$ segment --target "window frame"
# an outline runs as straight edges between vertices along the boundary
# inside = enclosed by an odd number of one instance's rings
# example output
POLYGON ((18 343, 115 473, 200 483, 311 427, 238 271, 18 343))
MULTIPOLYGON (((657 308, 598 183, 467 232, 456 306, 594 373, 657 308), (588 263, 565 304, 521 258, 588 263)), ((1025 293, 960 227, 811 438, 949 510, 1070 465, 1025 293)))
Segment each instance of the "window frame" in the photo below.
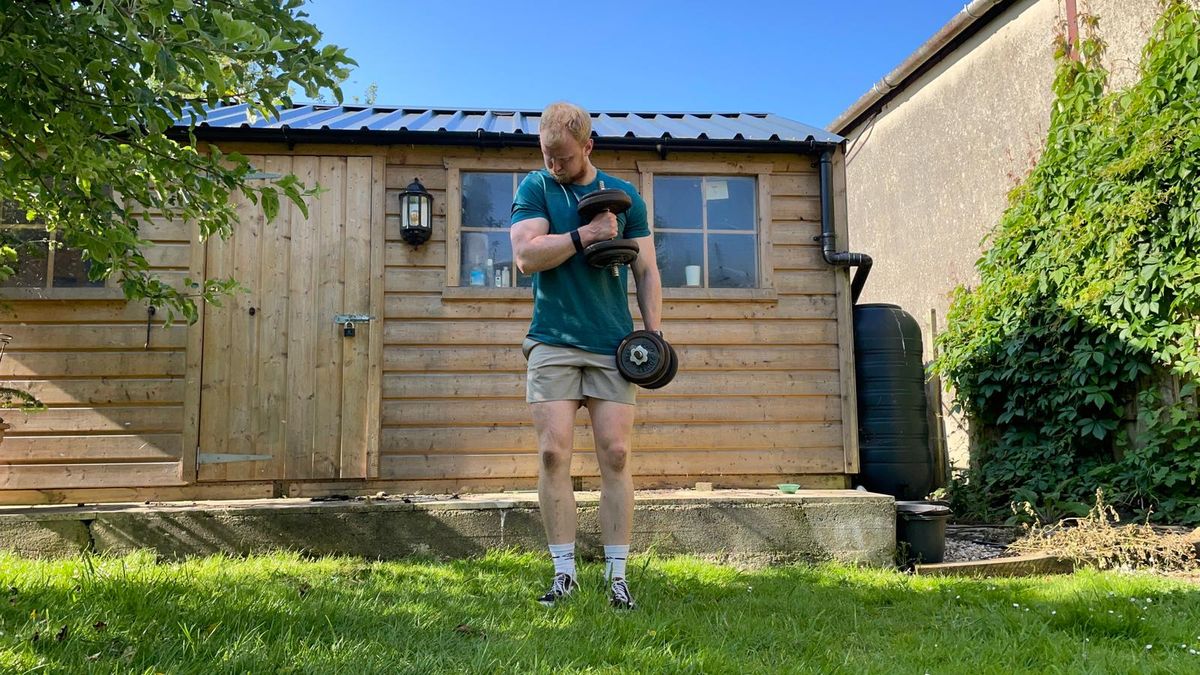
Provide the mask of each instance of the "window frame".
MULTIPOLYGON (((446 158, 443 163, 447 172, 446 213, 446 278, 443 291, 443 299, 461 299, 465 300, 492 299, 500 300, 532 298, 532 289, 528 287, 510 287, 506 288, 461 286, 461 272, 462 240, 462 172, 518 173, 518 185, 520 176, 534 170, 535 159, 526 158, 446 158)), ((514 280, 517 273, 515 267, 511 271, 514 280)))
MULTIPOLYGON (((647 218, 653 223, 654 206, 653 183, 654 175, 675 176, 713 176, 750 177, 756 180, 756 232, 758 239, 759 286, 755 288, 662 288, 662 297, 666 300, 698 300, 744 302, 775 302, 779 299, 774 283, 774 270, 771 257, 771 206, 770 179, 775 167, 767 162, 695 161, 636 161, 636 167, 640 183, 638 187, 647 206, 647 218)), ((462 172, 507 172, 525 174, 541 166, 536 158, 445 158, 442 163, 447 173, 445 279, 442 296, 444 300, 516 300, 532 298, 532 289, 528 287, 497 288, 461 286, 462 224, 462 172)), ((630 294, 637 292, 631 283, 630 294)))
MULTIPOLYGON (((755 179, 756 207, 755 234, 758 238, 757 254, 759 271, 758 286, 754 288, 703 288, 663 287, 663 299, 696 299, 771 302, 777 300, 771 255, 771 211, 770 178, 775 166, 769 163, 713 161, 637 161, 637 167, 641 182, 640 188, 647 205, 648 220, 653 224, 655 196, 653 188, 655 176, 670 177, 676 176, 699 177, 742 177, 755 179)), ((707 265, 707 249, 704 256, 707 265)), ((703 274, 708 274, 707 266, 703 274)))
POLYGON ((103 286, 54 286, 54 270, 56 254, 60 247, 50 245, 50 241, 58 242, 58 231, 50 232, 42 222, 22 223, 0 222, 0 229, 11 230, 39 230, 47 234, 47 257, 45 263, 45 285, 40 287, 26 286, 0 286, 0 299, 12 300, 33 299, 107 299, 124 298, 123 290, 114 286, 111 278, 105 280, 103 286))

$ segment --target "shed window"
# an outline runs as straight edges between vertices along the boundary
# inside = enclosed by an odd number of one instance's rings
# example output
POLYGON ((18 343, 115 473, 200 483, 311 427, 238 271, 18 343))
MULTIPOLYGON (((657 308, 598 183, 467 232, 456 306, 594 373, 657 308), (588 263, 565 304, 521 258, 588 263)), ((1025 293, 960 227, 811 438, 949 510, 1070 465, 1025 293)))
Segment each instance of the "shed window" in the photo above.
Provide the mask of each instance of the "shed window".
POLYGON ((516 189, 522 174, 509 172, 465 172, 461 173, 461 248, 459 278, 459 286, 490 287, 532 286, 532 278, 518 272, 514 264, 509 231, 511 208, 516 189))
POLYGON ((40 222, 27 220, 25 212, 11 201, 5 201, 0 207, 0 244, 11 246, 16 250, 19 257, 12 275, 0 283, 0 287, 15 288, 84 288, 105 287, 105 281, 89 281, 90 261, 84 259, 80 250, 67 247, 55 241, 55 233, 48 231, 40 222))
POLYGON ((655 244, 663 287, 757 288, 760 280, 756 178, 743 176, 673 176, 656 174, 653 179, 653 216, 655 244))

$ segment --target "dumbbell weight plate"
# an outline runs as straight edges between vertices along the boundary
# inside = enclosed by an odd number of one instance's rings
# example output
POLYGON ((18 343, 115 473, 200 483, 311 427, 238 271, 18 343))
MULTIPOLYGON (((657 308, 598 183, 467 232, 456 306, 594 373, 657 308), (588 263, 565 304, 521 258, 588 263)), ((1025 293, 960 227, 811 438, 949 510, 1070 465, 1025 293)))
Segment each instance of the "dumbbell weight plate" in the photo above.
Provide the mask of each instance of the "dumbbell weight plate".
POLYGON ((629 239, 613 239, 592 244, 584 250, 585 259, 592 267, 603 268, 613 265, 626 265, 632 263, 638 257, 639 249, 637 242, 629 239))
POLYGON ((632 207, 632 201, 628 194, 618 189, 600 189, 580 199, 577 207, 577 211, 581 218, 583 224, 587 224, 599 213, 606 210, 616 214, 622 213, 632 207))
POLYGON ((678 372, 679 362, 677 353, 673 346, 667 343, 669 358, 668 366, 664 373, 654 380, 641 386, 647 389, 656 389, 664 387, 672 381, 678 372))
POLYGON ((631 333, 622 340, 617 351, 617 364, 619 372, 628 381, 640 385, 657 380, 668 370, 670 360, 668 345, 655 334, 642 329, 631 333))

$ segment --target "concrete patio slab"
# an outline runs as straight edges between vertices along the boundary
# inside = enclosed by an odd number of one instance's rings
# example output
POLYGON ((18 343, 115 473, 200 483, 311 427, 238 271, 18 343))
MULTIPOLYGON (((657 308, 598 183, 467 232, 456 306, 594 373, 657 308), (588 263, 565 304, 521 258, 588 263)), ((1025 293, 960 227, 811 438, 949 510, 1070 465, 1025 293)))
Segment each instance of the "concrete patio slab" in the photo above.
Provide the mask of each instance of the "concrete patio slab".
MULTIPOLYGON (((492 549, 545 550, 536 493, 519 492, 454 496, 393 495, 340 500, 280 499, 233 501, 10 507, 0 508, 0 549, 28 557, 57 557, 87 552, 118 555, 146 548, 167 559, 218 553, 239 555, 285 549, 312 555, 349 555, 375 559, 394 559, 417 555, 444 558, 470 557, 492 549)), ((633 550, 667 555, 690 554, 707 559, 747 564, 831 560, 876 566, 891 566, 895 544, 895 508, 890 496, 851 490, 806 490, 790 495, 771 490, 641 491, 636 496, 633 550)), ((579 541, 583 557, 597 557, 600 551, 597 492, 578 492, 579 541)))

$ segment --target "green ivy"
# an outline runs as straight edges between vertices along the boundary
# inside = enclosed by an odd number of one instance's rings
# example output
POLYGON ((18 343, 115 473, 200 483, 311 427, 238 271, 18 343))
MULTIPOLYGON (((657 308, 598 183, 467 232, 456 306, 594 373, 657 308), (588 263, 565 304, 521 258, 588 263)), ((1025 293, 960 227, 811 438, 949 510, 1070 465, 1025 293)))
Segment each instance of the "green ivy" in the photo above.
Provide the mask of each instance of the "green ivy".
POLYGON ((1098 486, 1128 510, 1164 521, 1200 523, 1200 422, 1196 418, 1196 382, 1200 377, 1200 13, 1181 0, 1166 0, 1153 36, 1143 51, 1139 81, 1126 90, 1106 93, 1107 73, 1100 64, 1104 44, 1093 35, 1081 42, 1079 60, 1070 59, 1060 44, 1049 135, 1044 152, 1029 176, 1015 188, 985 256, 977 263, 980 281, 974 288, 956 290, 934 367, 954 389, 956 405, 967 413, 980 442, 978 456, 958 494, 975 495, 993 515, 1025 500, 1051 516, 1083 510, 1098 486))

